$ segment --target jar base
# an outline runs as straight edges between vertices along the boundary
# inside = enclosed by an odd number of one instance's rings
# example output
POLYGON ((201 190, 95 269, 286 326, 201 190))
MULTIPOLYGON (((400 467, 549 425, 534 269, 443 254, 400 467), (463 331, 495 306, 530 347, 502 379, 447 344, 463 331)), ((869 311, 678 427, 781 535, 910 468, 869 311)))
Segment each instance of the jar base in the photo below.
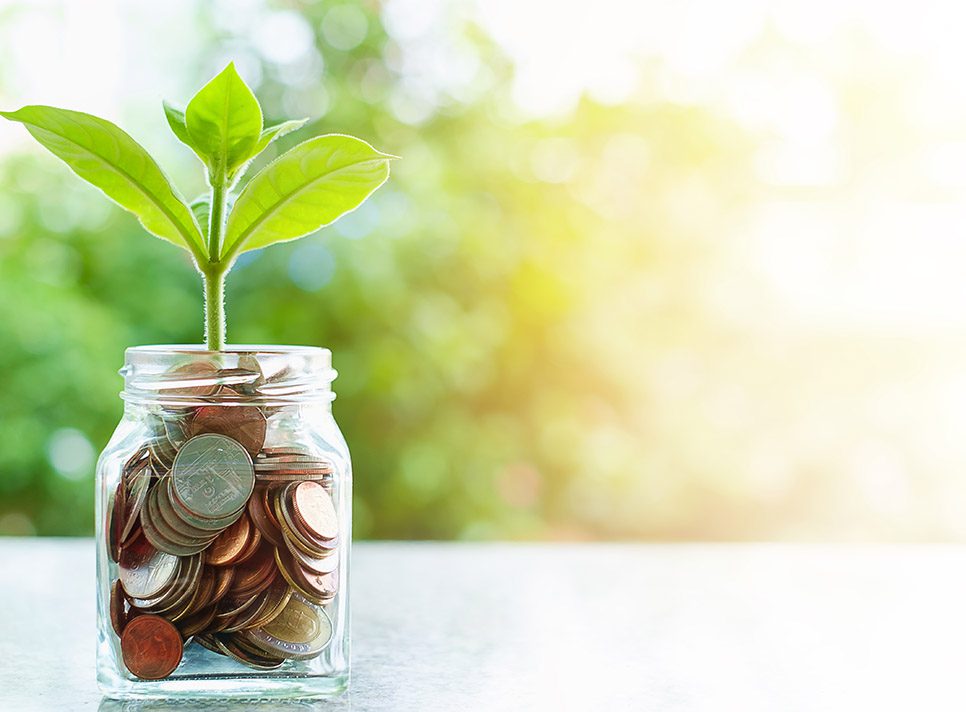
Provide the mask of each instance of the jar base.
POLYGON ((163 699, 202 699, 207 698, 261 700, 330 698, 341 695, 348 689, 349 675, 268 678, 263 675, 252 675, 250 679, 240 675, 217 677, 201 675, 152 681, 139 681, 135 683, 113 675, 108 671, 98 670, 98 688, 104 696, 114 699, 158 700, 163 699))
MULTIPOLYGON (((185 666, 174 674, 161 680, 141 680, 122 674, 114 662, 110 642, 101 640, 102 654, 98 656, 97 683, 102 695, 114 699, 199 699, 203 698, 265 700, 329 698, 343 694, 348 689, 349 673, 347 668, 316 672, 295 669, 268 671, 225 670, 232 662, 201 649, 193 648, 186 651, 185 666)), ((291 660, 287 665, 301 666, 306 664, 291 660)))

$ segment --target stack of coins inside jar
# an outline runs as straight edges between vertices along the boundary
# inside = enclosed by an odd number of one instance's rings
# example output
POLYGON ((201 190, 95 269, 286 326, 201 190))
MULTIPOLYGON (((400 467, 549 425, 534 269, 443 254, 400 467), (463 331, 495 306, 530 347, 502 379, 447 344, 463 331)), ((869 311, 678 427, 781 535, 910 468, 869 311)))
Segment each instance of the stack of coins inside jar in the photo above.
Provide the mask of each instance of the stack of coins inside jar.
POLYGON ((251 395, 270 385, 253 357, 241 356, 237 368, 219 368, 214 364, 193 362, 171 372, 169 395, 187 397, 192 405, 166 405, 150 415, 151 432, 128 457, 107 506, 107 548, 118 575, 110 584, 110 617, 125 666, 136 677, 152 680, 169 676, 180 664, 185 645, 194 643, 260 671, 278 668, 287 660, 307 660, 320 655, 332 638, 332 623, 325 609, 339 591, 339 520, 332 496, 333 463, 296 437, 265 439, 274 408, 252 404, 251 395))

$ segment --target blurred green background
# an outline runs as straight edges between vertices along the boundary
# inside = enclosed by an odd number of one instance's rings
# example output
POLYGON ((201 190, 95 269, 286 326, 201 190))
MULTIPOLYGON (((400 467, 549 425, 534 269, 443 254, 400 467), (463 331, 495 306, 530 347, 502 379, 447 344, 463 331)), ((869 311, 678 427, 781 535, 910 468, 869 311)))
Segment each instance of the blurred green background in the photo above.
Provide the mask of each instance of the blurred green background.
MULTIPOLYGON (((711 5, 605 2, 595 11, 540 2, 463 3, 442 1, 81 3, 0 1, 0 107, 53 103, 108 116, 151 150, 189 199, 205 189, 200 168, 163 123, 161 98, 182 103, 230 59, 256 91, 271 120, 311 115, 311 127, 280 141, 283 149, 317 132, 349 132, 401 157, 389 182, 363 208, 318 235, 243 257, 228 284, 229 342, 327 345, 339 375, 335 413, 355 457, 355 536, 369 538, 564 539, 918 539, 966 537, 964 426, 962 279, 963 171, 948 159, 966 144, 966 98, 941 93, 947 64, 959 67, 956 42, 935 66, 909 60, 901 23, 880 27, 876 13, 810 16, 807 3, 786 3, 774 10, 744 2, 716 15, 711 5)), ((127 345, 201 341, 201 285, 185 254, 154 238, 29 140, 21 127, 4 123, 0 138, 0 534, 84 535, 93 532, 93 463, 121 415, 119 368, 127 345)))

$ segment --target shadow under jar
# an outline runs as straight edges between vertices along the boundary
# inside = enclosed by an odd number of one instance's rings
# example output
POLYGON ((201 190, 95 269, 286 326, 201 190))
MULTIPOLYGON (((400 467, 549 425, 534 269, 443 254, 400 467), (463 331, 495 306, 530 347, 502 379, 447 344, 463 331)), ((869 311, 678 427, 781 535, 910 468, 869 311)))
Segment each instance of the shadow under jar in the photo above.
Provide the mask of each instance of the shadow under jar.
POLYGON ((347 688, 349 672, 348 566, 351 531, 351 466, 347 447, 331 412, 333 370, 329 350, 306 347, 234 346, 218 353, 187 345, 128 348, 124 369, 124 415, 97 465, 98 684, 107 696, 121 698, 202 697, 311 697, 337 694, 347 688))

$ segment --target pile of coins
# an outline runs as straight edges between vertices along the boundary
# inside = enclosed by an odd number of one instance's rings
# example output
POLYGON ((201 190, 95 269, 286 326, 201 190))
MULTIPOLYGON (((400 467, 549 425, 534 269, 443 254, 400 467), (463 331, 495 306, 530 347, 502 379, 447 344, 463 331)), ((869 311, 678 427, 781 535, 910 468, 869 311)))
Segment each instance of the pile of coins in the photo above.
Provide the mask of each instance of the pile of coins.
POLYGON ((332 638, 332 625, 325 608, 339 590, 339 520, 332 496, 333 464, 298 442, 265 446, 269 408, 242 403, 264 380, 253 359, 242 368, 225 369, 194 363, 174 371, 172 393, 213 403, 190 407, 165 407, 152 417, 152 432, 125 463, 108 507, 107 542, 109 556, 117 565, 117 577, 110 586, 109 606, 112 628, 119 637, 122 657, 130 673, 143 679, 161 679, 171 674, 181 662, 184 646, 191 641, 256 669, 275 669, 288 660, 308 660, 320 654, 332 638))

